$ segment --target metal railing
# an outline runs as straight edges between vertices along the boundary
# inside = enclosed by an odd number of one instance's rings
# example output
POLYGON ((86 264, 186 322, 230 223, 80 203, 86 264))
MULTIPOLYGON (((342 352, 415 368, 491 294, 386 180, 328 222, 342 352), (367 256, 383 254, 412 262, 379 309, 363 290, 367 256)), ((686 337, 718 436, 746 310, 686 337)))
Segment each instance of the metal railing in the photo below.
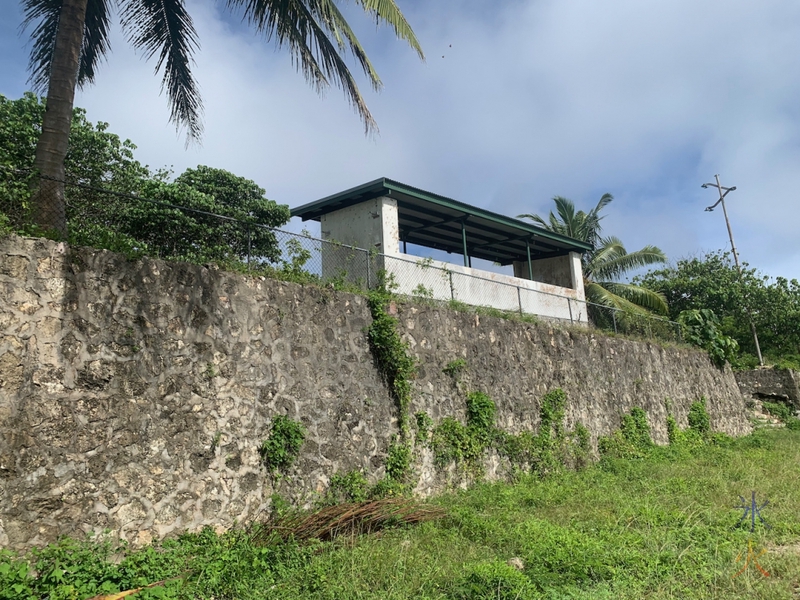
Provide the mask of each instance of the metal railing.
MULTIPOLYGON (((423 301, 445 303, 456 309, 484 310, 500 316, 528 315, 643 337, 682 341, 681 325, 653 315, 639 315, 536 288, 535 282, 513 283, 513 277, 464 272, 459 267, 407 255, 386 255, 314 237, 306 232, 294 233, 259 223, 252 215, 236 213, 235 206, 228 215, 207 210, 201 202, 189 207, 177 203, 181 198, 151 198, 77 181, 40 180, 39 193, 49 193, 48 185, 64 197, 64 217, 71 243, 122 252, 130 256, 144 256, 201 263, 218 263, 237 269, 301 283, 313 283, 353 290, 367 290, 377 285, 384 273, 396 293, 423 301)), ((0 170, 0 226, 32 235, 42 234, 41 230, 33 226, 33 203, 29 174, 0 170)))

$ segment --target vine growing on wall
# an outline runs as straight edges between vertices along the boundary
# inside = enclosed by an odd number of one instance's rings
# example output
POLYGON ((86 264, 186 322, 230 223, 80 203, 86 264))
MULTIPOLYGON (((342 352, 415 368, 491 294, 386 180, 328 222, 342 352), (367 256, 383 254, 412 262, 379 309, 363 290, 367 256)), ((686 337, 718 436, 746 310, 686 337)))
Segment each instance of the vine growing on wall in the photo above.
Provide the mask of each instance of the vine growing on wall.
POLYGON ((529 472, 541 476, 546 476, 569 464, 579 468, 587 464, 590 452, 590 438, 588 430, 578 423, 573 432, 567 432, 564 427, 566 396, 562 389, 558 388, 544 395, 540 409, 540 425, 537 433, 526 431, 513 435, 500 430, 496 425, 496 406, 489 396, 481 392, 471 392, 466 399, 467 417, 466 425, 451 417, 444 418, 432 432, 431 446, 434 453, 434 464, 441 468, 454 463, 467 473, 477 478, 483 474, 482 459, 486 450, 493 449, 506 458, 515 471, 529 472))
POLYGON ((408 443, 410 437, 409 420, 409 411, 411 396, 411 382, 416 374, 416 361, 409 351, 408 344, 403 342, 397 329, 397 319, 388 313, 387 307, 393 298, 393 291, 396 285, 391 277, 380 271, 379 276, 379 285, 368 294, 368 302, 373 321, 368 330, 369 343, 381 373, 385 377, 398 408, 398 419, 401 437, 404 442, 408 443))
POLYGON ((378 273, 378 286, 368 293, 368 303, 373 320, 368 330, 369 343, 379 369, 385 378, 398 409, 399 437, 392 441, 387 454, 385 478, 372 489, 372 496, 379 497, 404 493, 409 485, 411 467, 412 443, 410 429, 411 382, 416 375, 416 361, 410 353, 408 344, 402 341, 397 328, 397 319, 388 313, 387 306, 393 301, 393 293, 396 286, 392 276, 382 271, 378 273))

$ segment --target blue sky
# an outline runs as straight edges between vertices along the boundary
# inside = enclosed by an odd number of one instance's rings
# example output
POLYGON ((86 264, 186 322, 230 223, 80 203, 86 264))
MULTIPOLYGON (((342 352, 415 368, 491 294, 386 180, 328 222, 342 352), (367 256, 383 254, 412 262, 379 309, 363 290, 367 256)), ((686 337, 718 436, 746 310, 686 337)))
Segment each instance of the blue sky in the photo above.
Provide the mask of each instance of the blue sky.
MULTIPOLYGON (((263 41, 211 0, 187 1, 201 38, 195 71, 205 102, 205 134, 202 145, 185 149, 183 139, 168 122, 168 108, 153 66, 131 51, 117 28, 112 38, 112 54, 100 70, 97 84, 78 93, 76 102, 92 120, 109 122, 112 131, 137 143, 137 158, 154 168, 172 166, 177 172, 199 163, 224 168, 257 181, 274 200, 296 206, 383 176, 508 215, 549 212, 554 194, 572 198, 580 208, 590 209, 605 191, 616 197, 607 210, 604 233, 620 236, 630 251, 654 243, 674 260, 729 246, 722 211, 703 212, 717 197, 699 186, 719 173, 725 186, 737 186, 727 203, 741 258, 770 275, 800 278, 798 195, 800 184, 800 5, 782 0, 682 0, 643 2, 636 0, 500 0, 492 4, 475 0, 397 0, 419 37, 428 60, 422 62, 386 28, 378 29, 352 5, 346 12, 384 82, 384 90, 374 94, 362 79, 361 88, 381 131, 370 138, 338 89, 331 89, 321 99, 292 67, 289 56, 263 41)), ((20 2, 9 0, 0 5, 0 93, 15 99, 26 90, 27 37, 19 34, 20 2)))

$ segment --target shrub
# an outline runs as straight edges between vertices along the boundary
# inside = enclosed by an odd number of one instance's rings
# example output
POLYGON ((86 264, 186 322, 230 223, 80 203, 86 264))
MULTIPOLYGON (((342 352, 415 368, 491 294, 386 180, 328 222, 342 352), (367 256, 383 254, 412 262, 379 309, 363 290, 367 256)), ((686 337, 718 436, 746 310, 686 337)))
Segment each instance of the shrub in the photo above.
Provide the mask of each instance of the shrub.
POLYGON ((306 429, 302 424, 284 415, 277 415, 273 420, 269 437, 262 442, 259 452, 265 465, 270 472, 285 472, 294 462, 298 455, 306 434, 306 429))

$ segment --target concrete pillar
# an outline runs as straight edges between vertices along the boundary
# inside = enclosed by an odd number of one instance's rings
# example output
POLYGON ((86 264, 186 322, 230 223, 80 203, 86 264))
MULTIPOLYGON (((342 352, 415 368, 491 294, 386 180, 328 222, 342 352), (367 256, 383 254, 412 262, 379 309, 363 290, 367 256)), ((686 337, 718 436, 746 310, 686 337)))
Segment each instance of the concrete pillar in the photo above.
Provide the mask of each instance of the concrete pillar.
POLYGON ((389 197, 379 197, 320 216, 322 239, 331 242, 322 245, 322 279, 342 278, 352 282, 362 282, 369 287, 376 283, 376 272, 384 268, 384 262, 379 255, 400 255, 399 242, 399 220, 396 200, 389 197))

